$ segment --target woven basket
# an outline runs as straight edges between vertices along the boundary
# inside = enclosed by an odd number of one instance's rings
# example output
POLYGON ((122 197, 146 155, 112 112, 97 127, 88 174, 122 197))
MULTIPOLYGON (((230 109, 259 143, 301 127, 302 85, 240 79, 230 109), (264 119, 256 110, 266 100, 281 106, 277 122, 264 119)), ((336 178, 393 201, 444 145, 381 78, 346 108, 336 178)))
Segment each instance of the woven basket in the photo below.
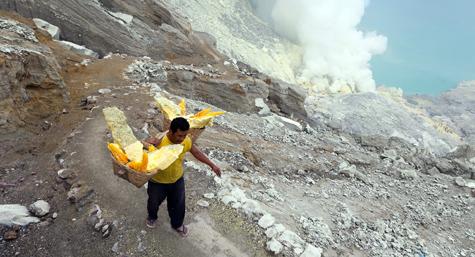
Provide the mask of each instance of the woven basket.
MULTIPOLYGON (((199 138, 202 133, 205 129, 206 128, 191 128, 189 131, 188 135, 191 137, 193 143, 195 143, 199 138)), ((170 128, 171 121, 167 118, 164 115, 163 118, 163 130, 166 131, 170 128)))
POLYGON ((139 172, 132 169, 128 167, 117 162, 117 160, 111 155, 114 174, 121 178, 126 180, 137 187, 138 188, 142 187, 143 185, 149 181, 152 177, 156 175, 159 171, 158 169, 145 173, 146 172, 139 172))

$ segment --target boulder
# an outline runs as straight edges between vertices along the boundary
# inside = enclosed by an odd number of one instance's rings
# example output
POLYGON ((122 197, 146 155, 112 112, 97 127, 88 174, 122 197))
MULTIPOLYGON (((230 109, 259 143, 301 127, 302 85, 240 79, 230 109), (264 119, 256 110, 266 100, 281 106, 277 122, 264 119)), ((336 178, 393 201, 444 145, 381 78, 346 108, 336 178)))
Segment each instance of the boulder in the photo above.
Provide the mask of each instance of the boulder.
POLYGON ((400 173, 400 177, 404 179, 414 179, 418 177, 417 172, 414 170, 401 170, 400 173))
POLYGON ((454 180, 454 181, 457 186, 464 187, 466 186, 466 181, 461 177, 456 177, 454 180))
POLYGON ((280 253, 283 249, 283 245, 280 242, 273 238, 274 239, 269 240, 266 244, 266 249, 276 255, 280 253))
POLYGON ((259 110, 258 113, 260 116, 266 116, 271 115, 271 113, 270 109, 267 105, 262 98, 256 98, 255 101, 255 105, 258 109, 259 110))
POLYGON ((66 49, 74 52, 81 55, 84 55, 96 58, 100 57, 99 56, 97 53, 92 50, 89 49, 84 46, 79 45, 72 42, 66 41, 55 41, 57 42, 66 49))
POLYGON ((281 112, 287 115, 297 117, 295 118, 303 119, 307 118, 307 113, 304 105, 307 95, 304 89, 296 85, 294 85, 278 80, 273 80, 270 85, 269 90, 269 95, 268 100, 277 106, 281 112))
POLYGON ((273 225, 275 221, 275 219, 272 215, 268 214, 265 214, 259 219, 258 224, 260 227, 265 229, 273 225))
POLYGON ((0 207, 0 224, 8 226, 17 225, 23 226, 27 225, 31 223, 38 223, 40 220, 36 217, 30 216, 30 213, 26 207, 22 205, 16 204, 2 204, 0 207))
POLYGON ((323 251, 321 248, 318 248, 310 244, 307 244, 307 246, 304 251, 300 257, 321 257, 321 255, 323 251))
POLYGON ((60 32, 60 28, 47 22, 41 19, 37 18, 33 18, 33 21, 37 27, 43 30, 44 30, 50 34, 53 39, 59 40, 60 32))
POLYGON ((35 215, 35 216, 40 217, 44 216, 49 213, 50 207, 49 203, 43 200, 38 200, 29 206, 29 211, 35 215))

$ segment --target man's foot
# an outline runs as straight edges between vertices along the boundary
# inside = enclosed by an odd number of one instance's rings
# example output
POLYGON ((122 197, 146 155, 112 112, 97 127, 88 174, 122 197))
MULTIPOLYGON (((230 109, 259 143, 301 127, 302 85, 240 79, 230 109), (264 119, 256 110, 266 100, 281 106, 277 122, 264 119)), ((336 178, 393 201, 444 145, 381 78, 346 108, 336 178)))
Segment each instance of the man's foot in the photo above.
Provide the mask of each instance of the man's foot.
POLYGON ((188 228, 184 225, 183 225, 179 227, 175 229, 174 230, 182 237, 186 237, 188 234, 188 228))
POLYGON ((148 218, 146 220, 146 226, 149 228, 155 228, 156 226, 156 220, 152 220, 148 218))

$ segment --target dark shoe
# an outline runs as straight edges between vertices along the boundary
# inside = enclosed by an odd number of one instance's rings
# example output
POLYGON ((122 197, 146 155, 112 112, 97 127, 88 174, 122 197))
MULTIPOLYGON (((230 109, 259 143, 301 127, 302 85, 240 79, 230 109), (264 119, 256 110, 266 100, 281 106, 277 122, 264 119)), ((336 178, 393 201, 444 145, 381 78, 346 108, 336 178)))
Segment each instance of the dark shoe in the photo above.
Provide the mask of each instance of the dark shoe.
POLYGON ((183 225, 179 227, 175 229, 174 230, 182 237, 186 237, 188 234, 188 228, 184 225, 183 225))
POLYGON ((156 220, 152 220, 147 218, 146 221, 146 225, 148 228, 152 228, 152 229, 156 227, 156 220))

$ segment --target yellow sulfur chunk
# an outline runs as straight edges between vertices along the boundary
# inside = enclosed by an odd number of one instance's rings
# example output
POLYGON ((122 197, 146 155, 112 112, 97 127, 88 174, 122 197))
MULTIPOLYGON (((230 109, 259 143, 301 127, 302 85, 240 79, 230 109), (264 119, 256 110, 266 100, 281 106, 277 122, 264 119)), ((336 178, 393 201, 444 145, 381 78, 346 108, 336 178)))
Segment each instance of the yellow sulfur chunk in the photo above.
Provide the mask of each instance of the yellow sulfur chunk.
POLYGON ((223 111, 219 111, 217 112, 210 112, 205 115, 208 117, 214 117, 219 116, 225 114, 225 112, 223 111))
POLYGON ((140 171, 145 172, 147 171, 148 161, 148 153, 144 152, 143 151, 142 163, 141 161, 140 171))
POLYGON ((128 159, 126 155, 122 150, 118 144, 113 143, 109 143, 108 146, 108 148, 115 159, 121 164, 126 164, 128 161, 128 159))
POLYGON ((178 105, 177 105, 173 102, 163 97, 155 98, 157 107, 161 110, 162 113, 167 119, 172 120, 177 117, 180 116, 181 112, 181 111, 178 105))
POLYGON ((183 150, 183 145, 179 144, 173 144, 175 145, 170 145, 162 147, 159 149, 148 154, 148 163, 146 171, 147 170, 148 171, 156 169, 163 170, 169 167, 172 163, 178 159, 183 150))
POLYGON ((130 162, 126 165, 130 168, 137 171, 140 171, 141 165, 141 163, 136 161, 131 161, 133 162, 130 162))
POLYGON ((192 116, 191 118, 203 117, 204 116, 210 112, 211 112, 211 109, 210 108, 206 108, 192 116))
POLYGON ((188 119, 189 123, 191 128, 203 128, 211 124, 213 117, 205 116, 201 117, 192 118, 188 119))
POLYGON ((186 103, 184 99, 182 99, 179 105, 180 110, 180 114, 181 116, 185 116, 186 114, 186 103))
POLYGON ((139 141, 138 140, 131 144, 123 148, 128 158, 132 161, 136 161, 140 162, 142 161, 143 153, 143 144, 139 141))

